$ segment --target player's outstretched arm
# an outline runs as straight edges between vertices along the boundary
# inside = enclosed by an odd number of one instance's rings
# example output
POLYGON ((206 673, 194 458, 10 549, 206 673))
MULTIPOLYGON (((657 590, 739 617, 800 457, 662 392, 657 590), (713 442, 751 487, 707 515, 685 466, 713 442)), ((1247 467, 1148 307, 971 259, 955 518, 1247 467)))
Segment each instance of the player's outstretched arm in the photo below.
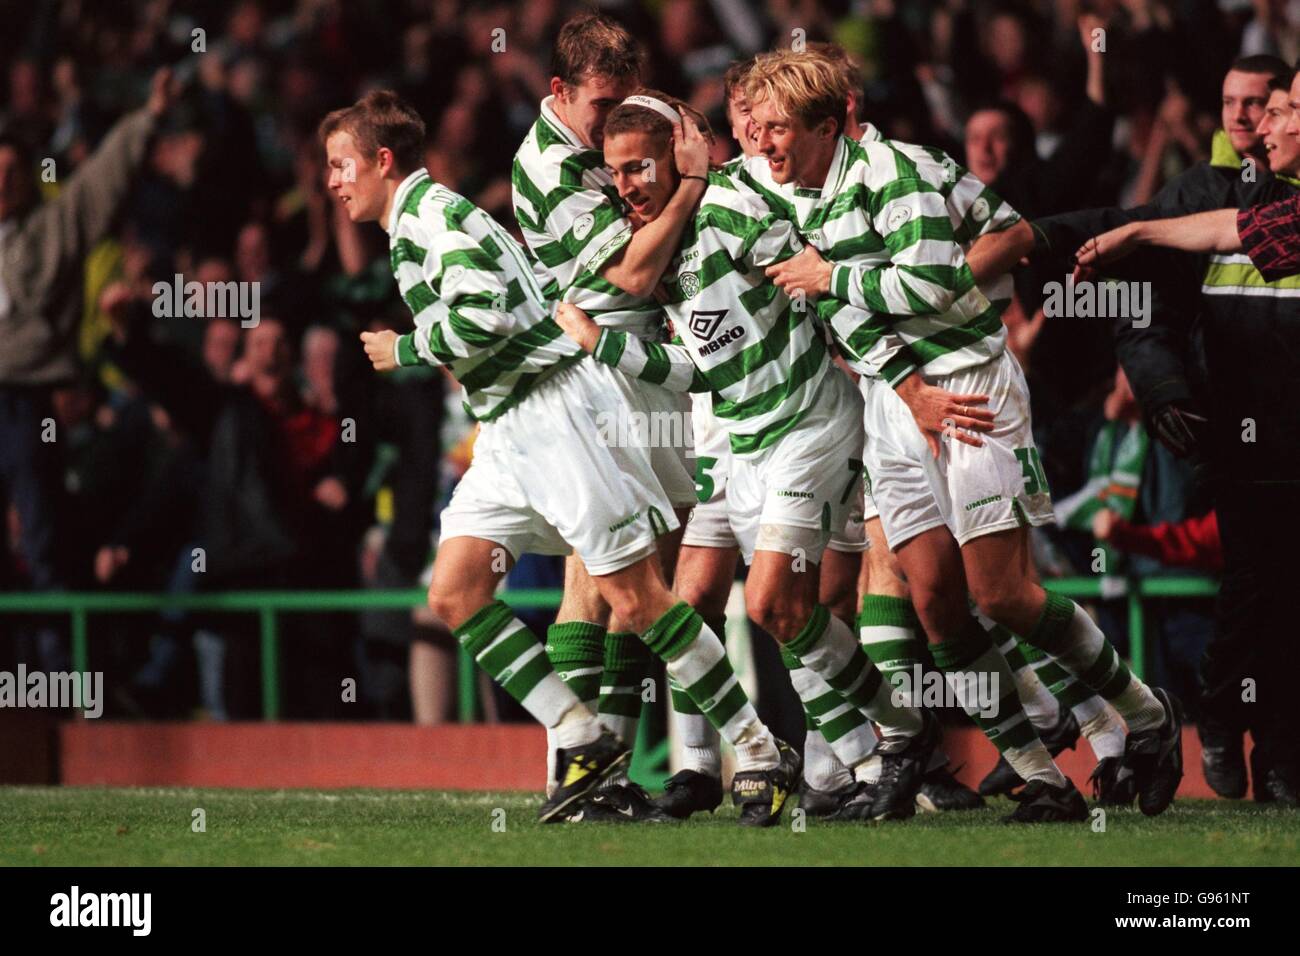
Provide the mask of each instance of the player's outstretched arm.
POLYGON ((653 221, 636 230, 627 244, 597 271, 601 277, 629 294, 647 298, 652 294, 678 247, 685 225, 702 196, 707 184, 704 180, 708 171, 708 143, 692 120, 681 126, 674 126, 673 137, 675 162, 679 172, 684 178, 662 213, 653 221))
POLYGON ((981 236, 975 241, 966 255, 967 262, 977 284, 983 284, 999 277, 1015 268, 1034 248, 1034 233, 1029 223, 1023 219, 1009 228, 981 236))

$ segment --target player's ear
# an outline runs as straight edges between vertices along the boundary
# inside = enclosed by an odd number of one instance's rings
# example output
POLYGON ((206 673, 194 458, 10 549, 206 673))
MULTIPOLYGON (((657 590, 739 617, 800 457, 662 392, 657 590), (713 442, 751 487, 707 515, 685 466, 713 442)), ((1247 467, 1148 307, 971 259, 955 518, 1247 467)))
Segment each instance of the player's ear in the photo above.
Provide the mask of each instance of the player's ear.
POLYGON ((387 176, 394 166, 394 156, 392 152, 389 148, 380 146, 377 151, 375 161, 381 178, 387 176))
POLYGON ((559 76, 553 76, 550 80, 550 88, 551 94, 561 101, 567 102, 569 98, 569 93, 568 86, 559 76))

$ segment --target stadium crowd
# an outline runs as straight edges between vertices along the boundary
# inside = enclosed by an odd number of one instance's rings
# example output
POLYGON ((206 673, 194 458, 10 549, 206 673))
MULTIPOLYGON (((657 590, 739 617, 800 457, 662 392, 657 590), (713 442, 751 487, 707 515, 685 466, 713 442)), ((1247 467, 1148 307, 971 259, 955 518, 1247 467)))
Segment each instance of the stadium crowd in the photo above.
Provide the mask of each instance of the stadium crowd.
MULTIPOLYGON (((235 2, 37 0, 6 5, 0 119, 0 250, 10 223, 39 203, 50 219, 35 281, 0 283, 0 503, 4 508, 0 587, 9 590, 221 591, 250 588, 418 587, 436 540, 437 515, 468 460, 473 432, 451 385, 427 367, 374 377, 356 343, 359 330, 409 327, 381 231, 356 225, 328 195, 317 123, 370 88, 391 87, 416 106, 431 131, 424 158, 431 175, 518 232, 511 200, 510 163, 548 91, 550 51, 559 26, 579 5, 558 0, 246 0, 235 2), (257 283, 256 313, 186 314, 172 282, 227 283, 257 283)), ((1286 137, 1261 132, 1270 78, 1286 89, 1300 46, 1300 3, 1283 0, 1046 0, 1035 2, 848 0, 629 0, 598 5, 624 22, 649 50, 649 84, 694 105, 718 132, 715 161, 732 156, 722 74, 734 60, 792 42, 835 41, 862 65, 862 112, 887 138, 942 147, 1032 220, 1089 207, 1159 206, 1163 186, 1205 162, 1239 176, 1243 155, 1265 162, 1286 137)), ((1005 323, 1032 388, 1035 431, 1060 522, 1034 536, 1042 576, 1104 575, 1103 595, 1119 594, 1110 581, 1219 572, 1222 567, 1203 422, 1217 407, 1193 353, 1174 379, 1153 373, 1114 317, 1046 316, 1046 286, 1069 275, 1070 222, 1043 234, 1062 255, 1021 268, 1005 323)), ((286 717, 355 717, 338 695, 338 675, 356 675, 367 716, 437 722, 453 712, 454 643, 424 611, 285 615, 286 717)), ((256 629, 248 615, 166 613, 96 617, 91 660, 116 689, 109 712, 157 717, 202 710, 215 720, 258 716, 256 629)), ((1211 602, 1182 598, 1148 605, 1148 676, 1195 706, 1198 667, 1215 628, 1211 602)), ((69 635, 59 619, 1 616, 0 659, 67 669, 69 635)), ((1091 603, 1109 635, 1125 647, 1127 604, 1109 596, 1091 603)), ((556 562, 537 558, 515 568, 515 583, 558 584, 556 562)), ((1166 307, 1189 319, 1195 301, 1166 307)))

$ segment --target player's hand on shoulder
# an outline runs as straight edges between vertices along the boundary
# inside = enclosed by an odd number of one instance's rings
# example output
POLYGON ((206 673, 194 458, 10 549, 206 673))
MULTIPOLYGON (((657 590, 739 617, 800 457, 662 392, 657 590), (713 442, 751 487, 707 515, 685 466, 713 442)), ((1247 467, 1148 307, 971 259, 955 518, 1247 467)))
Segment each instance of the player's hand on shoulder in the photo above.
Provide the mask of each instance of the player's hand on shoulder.
POLYGON ((398 368, 395 353, 395 347, 398 336, 396 332, 388 329, 375 332, 363 331, 360 335, 366 354, 376 371, 385 372, 398 368))

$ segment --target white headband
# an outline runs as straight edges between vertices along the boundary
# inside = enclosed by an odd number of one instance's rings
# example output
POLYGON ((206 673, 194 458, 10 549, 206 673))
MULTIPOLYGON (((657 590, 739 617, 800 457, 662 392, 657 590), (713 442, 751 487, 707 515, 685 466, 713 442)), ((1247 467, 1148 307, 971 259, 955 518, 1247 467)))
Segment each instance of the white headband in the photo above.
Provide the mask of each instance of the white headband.
POLYGON ((620 105, 632 104, 653 110, 667 119, 672 123, 678 125, 682 125, 682 119, 679 113, 671 107, 657 98, 641 95, 630 95, 620 105))

